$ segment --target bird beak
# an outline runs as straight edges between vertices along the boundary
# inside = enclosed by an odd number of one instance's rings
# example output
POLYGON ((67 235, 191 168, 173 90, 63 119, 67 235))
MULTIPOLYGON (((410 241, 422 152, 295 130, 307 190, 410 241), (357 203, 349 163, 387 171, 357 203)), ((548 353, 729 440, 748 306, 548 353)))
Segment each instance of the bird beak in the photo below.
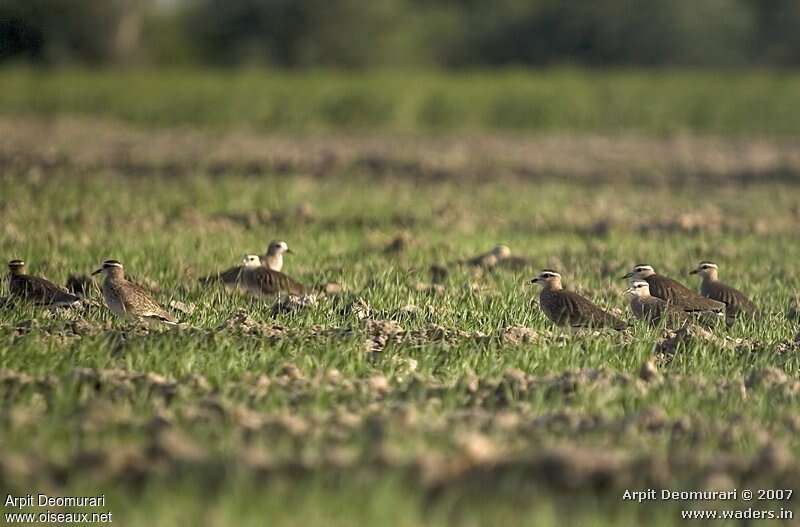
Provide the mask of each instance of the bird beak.
POLYGON ((529 283, 534 284, 532 283, 536 283, 540 280, 537 278, 533 278, 529 283))
POLYGON ((624 291, 624 294, 632 294, 634 290, 632 289, 634 288, 629 288, 624 291))
POLYGON ((285 252, 287 254, 296 254, 292 250, 287 248, 285 252))
POLYGON ((689 272, 690 275, 698 274, 699 273, 699 269, 694 269, 689 272))
POLYGON ((630 272, 628 273, 619 279, 628 279, 632 277, 633 276, 633 272, 630 272))
POLYGON ((91 275, 95 275, 100 273, 104 270, 101 268, 92 272, 91 275))

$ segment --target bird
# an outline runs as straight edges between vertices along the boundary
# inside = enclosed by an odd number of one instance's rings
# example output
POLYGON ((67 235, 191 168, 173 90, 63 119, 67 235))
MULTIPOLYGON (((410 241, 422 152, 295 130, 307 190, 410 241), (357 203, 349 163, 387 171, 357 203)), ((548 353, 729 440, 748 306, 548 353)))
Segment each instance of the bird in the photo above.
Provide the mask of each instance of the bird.
POLYGON ((657 274, 652 266, 647 264, 637 264, 632 270, 621 278, 626 279, 636 279, 646 281, 649 286, 649 291, 652 296, 660 298, 687 312, 712 312, 719 313, 724 311, 725 304, 702 296, 676 281, 667 277, 657 274))
POLYGON ((242 269, 252 269, 261 267, 263 264, 260 255, 245 255, 242 260, 241 265, 242 269))
POLYGON ((308 290, 305 286, 294 280, 284 273, 268 268, 262 265, 257 267, 245 267, 241 275, 241 288, 255 296, 260 298, 284 295, 294 295, 298 296, 307 294, 308 290))
POLYGON ((645 280, 633 279, 630 283, 630 287, 624 292, 630 296, 630 302, 631 310, 637 319, 644 320, 657 325, 665 320, 669 323, 679 323, 686 320, 686 312, 662 299, 651 295, 649 285, 645 280))
POLYGON ((560 326, 569 326, 574 328, 591 327, 610 327, 617 330, 622 330, 628 327, 626 323, 577 293, 563 289, 561 276, 559 272, 551 269, 543 269, 536 278, 531 279, 531 283, 540 283, 543 287, 539 296, 541 309, 551 321, 560 326))
POLYGON ((725 304, 725 310, 727 318, 735 318, 741 315, 747 316, 751 316, 757 313, 757 308, 753 302, 747 298, 745 294, 738 290, 719 281, 718 274, 718 265, 710 261, 701 261, 695 270, 690 271, 690 274, 699 274, 702 278, 700 292, 702 296, 725 304))
POLYGON ((65 289, 51 282, 47 279, 26 274, 26 263, 20 259, 15 259, 8 262, 9 274, 9 289, 12 297, 30 301, 38 305, 64 307, 80 305, 80 298, 70 293, 65 289))
MULTIPOLYGON (((283 258, 283 254, 293 254, 285 241, 273 240, 269 244, 265 253, 262 257, 259 257, 259 264, 269 269, 276 271, 281 271, 284 263, 283 258)), ((236 266, 219 273, 200 278, 199 281, 206 284, 217 281, 221 281, 226 287, 236 289, 238 288, 241 280, 241 275, 245 264, 236 266)))
POLYGON ((495 246, 492 250, 460 262, 468 265, 474 267, 493 268, 501 261, 511 256, 511 249, 506 245, 499 244, 495 246))
POLYGON ((116 260, 110 259, 103 262, 102 267, 94 271, 92 275, 104 273, 105 277, 102 287, 103 297, 108 308, 117 316, 123 318, 152 319, 172 325, 177 325, 177 320, 151 297, 149 292, 142 287, 129 281, 125 277, 123 264, 116 260))

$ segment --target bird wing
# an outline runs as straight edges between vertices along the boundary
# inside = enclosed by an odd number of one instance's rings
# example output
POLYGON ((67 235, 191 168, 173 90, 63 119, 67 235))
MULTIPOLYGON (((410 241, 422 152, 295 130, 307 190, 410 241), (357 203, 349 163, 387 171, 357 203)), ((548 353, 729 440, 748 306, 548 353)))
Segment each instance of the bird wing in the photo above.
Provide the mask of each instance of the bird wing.
POLYGON ((262 295, 271 295, 284 293, 292 295, 301 295, 306 294, 306 287, 292 279, 286 274, 263 267, 247 271, 245 278, 248 283, 248 288, 262 295))
POLYGON ((650 287, 650 292, 652 296, 660 298, 686 311, 713 311, 718 312, 724 310, 724 304, 702 296, 689 289, 682 284, 670 278, 659 275, 654 275, 647 278, 646 279, 650 287))
POLYGON ((570 291, 562 291, 560 295, 556 295, 557 301, 560 305, 560 309, 562 316, 566 317, 568 324, 574 327, 596 327, 607 326, 616 329, 624 329, 628 325, 613 315, 602 309, 586 298, 577 293, 570 291))
POLYGON ((637 318, 653 322, 658 322, 663 314, 664 309, 668 304, 660 298, 650 296, 650 297, 643 298, 635 297, 631 299, 631 310, 637 318))
POLYGON ((72 304, 79 301, 78 297, 69 293, 64 289, 46 279, 34 276, 27 275, 19 282, 24 289, 24 296, 29 299, 37 303, 52 305, 65 305, 72 304))
POLYGON ((666 320, 668 326, 683 323, 687 318, 687 312, 683 309, 675 305, 660 298, 651 296, 648 301, 644 303, 646 316, 652 323, 659 324, 663 321, 666 320))
POLYGON ((122 301, 126 311, 137 316, 155 318, 170 323, 176 323, 176 319, 151 297, 148 291, 140 285, 128 282, 122 301))
POLYGON ((671 302, 678 298, 689 297, 695 293, 687 287, 673 279, 659 275, 653 275, 644 279, 648 282, 650 289, 650 295, 660 298, 666 301, 671 302))
POLYGON ((219 273, 209 275, 198 279, 202 283, 208 283, 220 281, 226 284, 233 284, 237 283, 241 280, 242 272, 244 268, 243 266, 235 266, 219 273))
POLYGON ((730 316, 734 316, 740 313, 755 313, 757 310, 756 306, 750 301, 744 293, 730 286, 716 282, 709 284, 707 291, 709 298, 724 303, 726 307, 726 313, 730 316))

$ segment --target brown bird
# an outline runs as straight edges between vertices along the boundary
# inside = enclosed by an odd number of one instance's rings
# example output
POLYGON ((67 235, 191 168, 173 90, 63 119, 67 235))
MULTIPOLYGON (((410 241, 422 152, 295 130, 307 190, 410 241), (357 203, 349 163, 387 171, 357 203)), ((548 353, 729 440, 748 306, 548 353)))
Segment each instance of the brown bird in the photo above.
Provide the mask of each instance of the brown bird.
POLYGON ((723 303, 701 296, 673 279, 656 274, 652 266, 645 264, 637 264, 632 271, 626 274, 623 279, 635 279, 647 281, 651 295, 662 299, 687 312, 722 312, 725 307, 723 303))
POLYGON ((754 316, 757 312, 757 308, 753 302, 749 300, 745 294, 738 290, 719 281, 717 264, 709 261, 703 261, 689 274, 699 274, 702 278, 700 289, 701 295, 725 304, 725 310, 727 318, 735 318, 739 316, 754 316))
POLYGON ((105 260, 101 268, 96 270, 92 274, 104 273, 105 277, 102 287, 103 297, 108 308, 117 316, 123 318, 133 317, 143 319, 153 319, 172 325, 177 324, 176 319, 153 299, 148 291, 142 287, 129 281, 125 278, 123 265, 118 260, 105 260))
POLYGON ((248 267, 244 269, 241 278, 241 287, 251 294, 257 297, 268 297, 286 295, 304 295, 308 293, 308 289, 304 286, 283 273, 262 266, 260 267, 248 267))
POLYGON ((493 268, 501 261, 510 257, 511 257, 511 251, 509 247, 501 244, 496 246, 487 252, 465 260, 460 262, 474 267, 493 268))
MULTIPOLYGON (((283 267, 283 254, 293 254, 285 241, 274 240, 270 242, 264 255, 260 257, 255 257, 259 259, 258 265, 262 265, 267 268, 277 271, 281 271, 283 267)), ((242 273, 246 265, 252 265, 252 261, 246 261, 241 265, 232 267, 224 271, 198 279, 202 283, 210 283, 219 281, 223 283, 226 287, 235 289, 239 287, 242 277, 242 273)), ((248 255, 245 259, 251 258, 252 260, 253 255, 248 255)))
POLYGON ((540 283, 543 287, 539 296, 541 309, 551 321, 560 326, 568 326, 576 328, 587 327, 610 327, 617 330, 624 330, 628 325, 623 321, 599 307, 587 299, 577 293, 563 289, 561 275, 556 271, 549 269, 543 269, 536 278, 532 279, 530 283, 540 283))
POLYGON ((686 312, 662 299, 651 295, 648 282, 641 280, 633 279, 625 293, 630 295, 630 302, 631 310, 637 319, 644 320, 658 326, 665 319, 669 325, 677 323, 681 323, 686 320, 686 312))
POLYGON ((9 261, 9 289, 12 297, 30 301, 38 305, 63 307, 76 305, 80 304, 80 299, 63 288, 43 278, 26 274, 26 266, 24 260, 17 259, 9 261))

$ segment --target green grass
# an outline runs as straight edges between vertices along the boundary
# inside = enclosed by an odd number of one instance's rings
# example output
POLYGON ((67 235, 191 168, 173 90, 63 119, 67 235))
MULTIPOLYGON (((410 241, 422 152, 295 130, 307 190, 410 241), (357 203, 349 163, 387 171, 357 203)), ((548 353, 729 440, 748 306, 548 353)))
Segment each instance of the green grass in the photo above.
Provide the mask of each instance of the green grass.
MULTIPOLYGON (((643 173, 653 184, 625 186, 583 178, 535 182, 506 176, 492 180, 403 177, 402 170, 382 176, 346 165, 321 178, 301 172, 211 173, 192 165, 166 173, 79 164, 86 145, 74 145, 74 163, 42 165, 24 155, 2 167, 0 254, 27 259, 31 271, 63 283, 70 273, 88 273, 107 257, 121 259, 132 276, 157 282, 162 303, 177 299, 197 306, 182 329, 142 328, 114 320, 104 307, 52 312, 25 305, 0 309, 0 430, 2 487, 13 493, 106 494, 116 522, 123 525, 252 525, 456 525, 637 525, 656 516, 660 525, 677 525, 681 507, 724 509, 726 504, 632 504, 620 500, 625 488, 701 489, 727 482, 739 488, 799 488, 797 464, 800 356, 792 345, 798 326, 784 315, 799 286, 796 187, 792 182, 723 183, 701 193, 693 186, 670 186, 668 173, 643 173), (640 382, 637 371, 663 337, 662 331, 637 323, 627 332, 564 334, 542 315, 528 280, 541 266, 559 267, 569 286, 628 316, 621 275, 636 262, 649 261, 661 271, 695 286, 687 270, 707 257, 720 265, 722 277, 749 293, 765 312, 763 320, 713 328, 713 339, 692 341, 661 367, 662 383, 640 382), (260 253, 271 238, 285 239, 297 254, 287 257, 286 271, 305 284, 342 283, 346 292, 294 313, 271 315, 271 303, 199 287, 195 278, 238 262, 244 252, 260 253), (440 295, 417 291, 416 282, 427 282, 429 264, 453 262, 490 248, 500 242, 532 260, 528 269, 479 273, 454 265, 440 295), (371 330, 348 307, 358 297, 373 307, 372 319, 395 321, 410 334, 373 355, 364 352, 371 330), (248 312, 264 333, 221 328, 240 308, 248 312), (539 335, 533 342, 513 344, 499 338, 507 326, 529 327, 539 335), (715 211, 717 219, 690 229, 669 221, 696 211, 715 211), (383 249, 401 230, 410 233, 413 243, 396 255, 383 249), (237 216, 257 211, 281 212, 255 223, 241 222, 237 216), (305 203, 314 213, 303 219, 294 212, 305 203), (752 373, 767 372, 767 379, 753 383, 752 373)), ((759 508, 777 510, 781 502, 752 503, 759 508)))
POLYGON ((148 126, 181 125, 223 127, 245 125, 265 131, 324 132, 344 129, 439 133, 443 131, 469 132, 491 130, 538 132, 562 131, 593 132, 697 133, 727 135, 797 135, 800 131, 800 76, 793 73, 758 71, 731 71, 707 72, 680 70, 599 72, 565 69, 533 71, 442 73, 406 72, 342 73, 323 71, 299 73, 282 72, 183 70, 107 71, 0 69, 0 113, 56 116, 64 113, 112 117, 148 126))

